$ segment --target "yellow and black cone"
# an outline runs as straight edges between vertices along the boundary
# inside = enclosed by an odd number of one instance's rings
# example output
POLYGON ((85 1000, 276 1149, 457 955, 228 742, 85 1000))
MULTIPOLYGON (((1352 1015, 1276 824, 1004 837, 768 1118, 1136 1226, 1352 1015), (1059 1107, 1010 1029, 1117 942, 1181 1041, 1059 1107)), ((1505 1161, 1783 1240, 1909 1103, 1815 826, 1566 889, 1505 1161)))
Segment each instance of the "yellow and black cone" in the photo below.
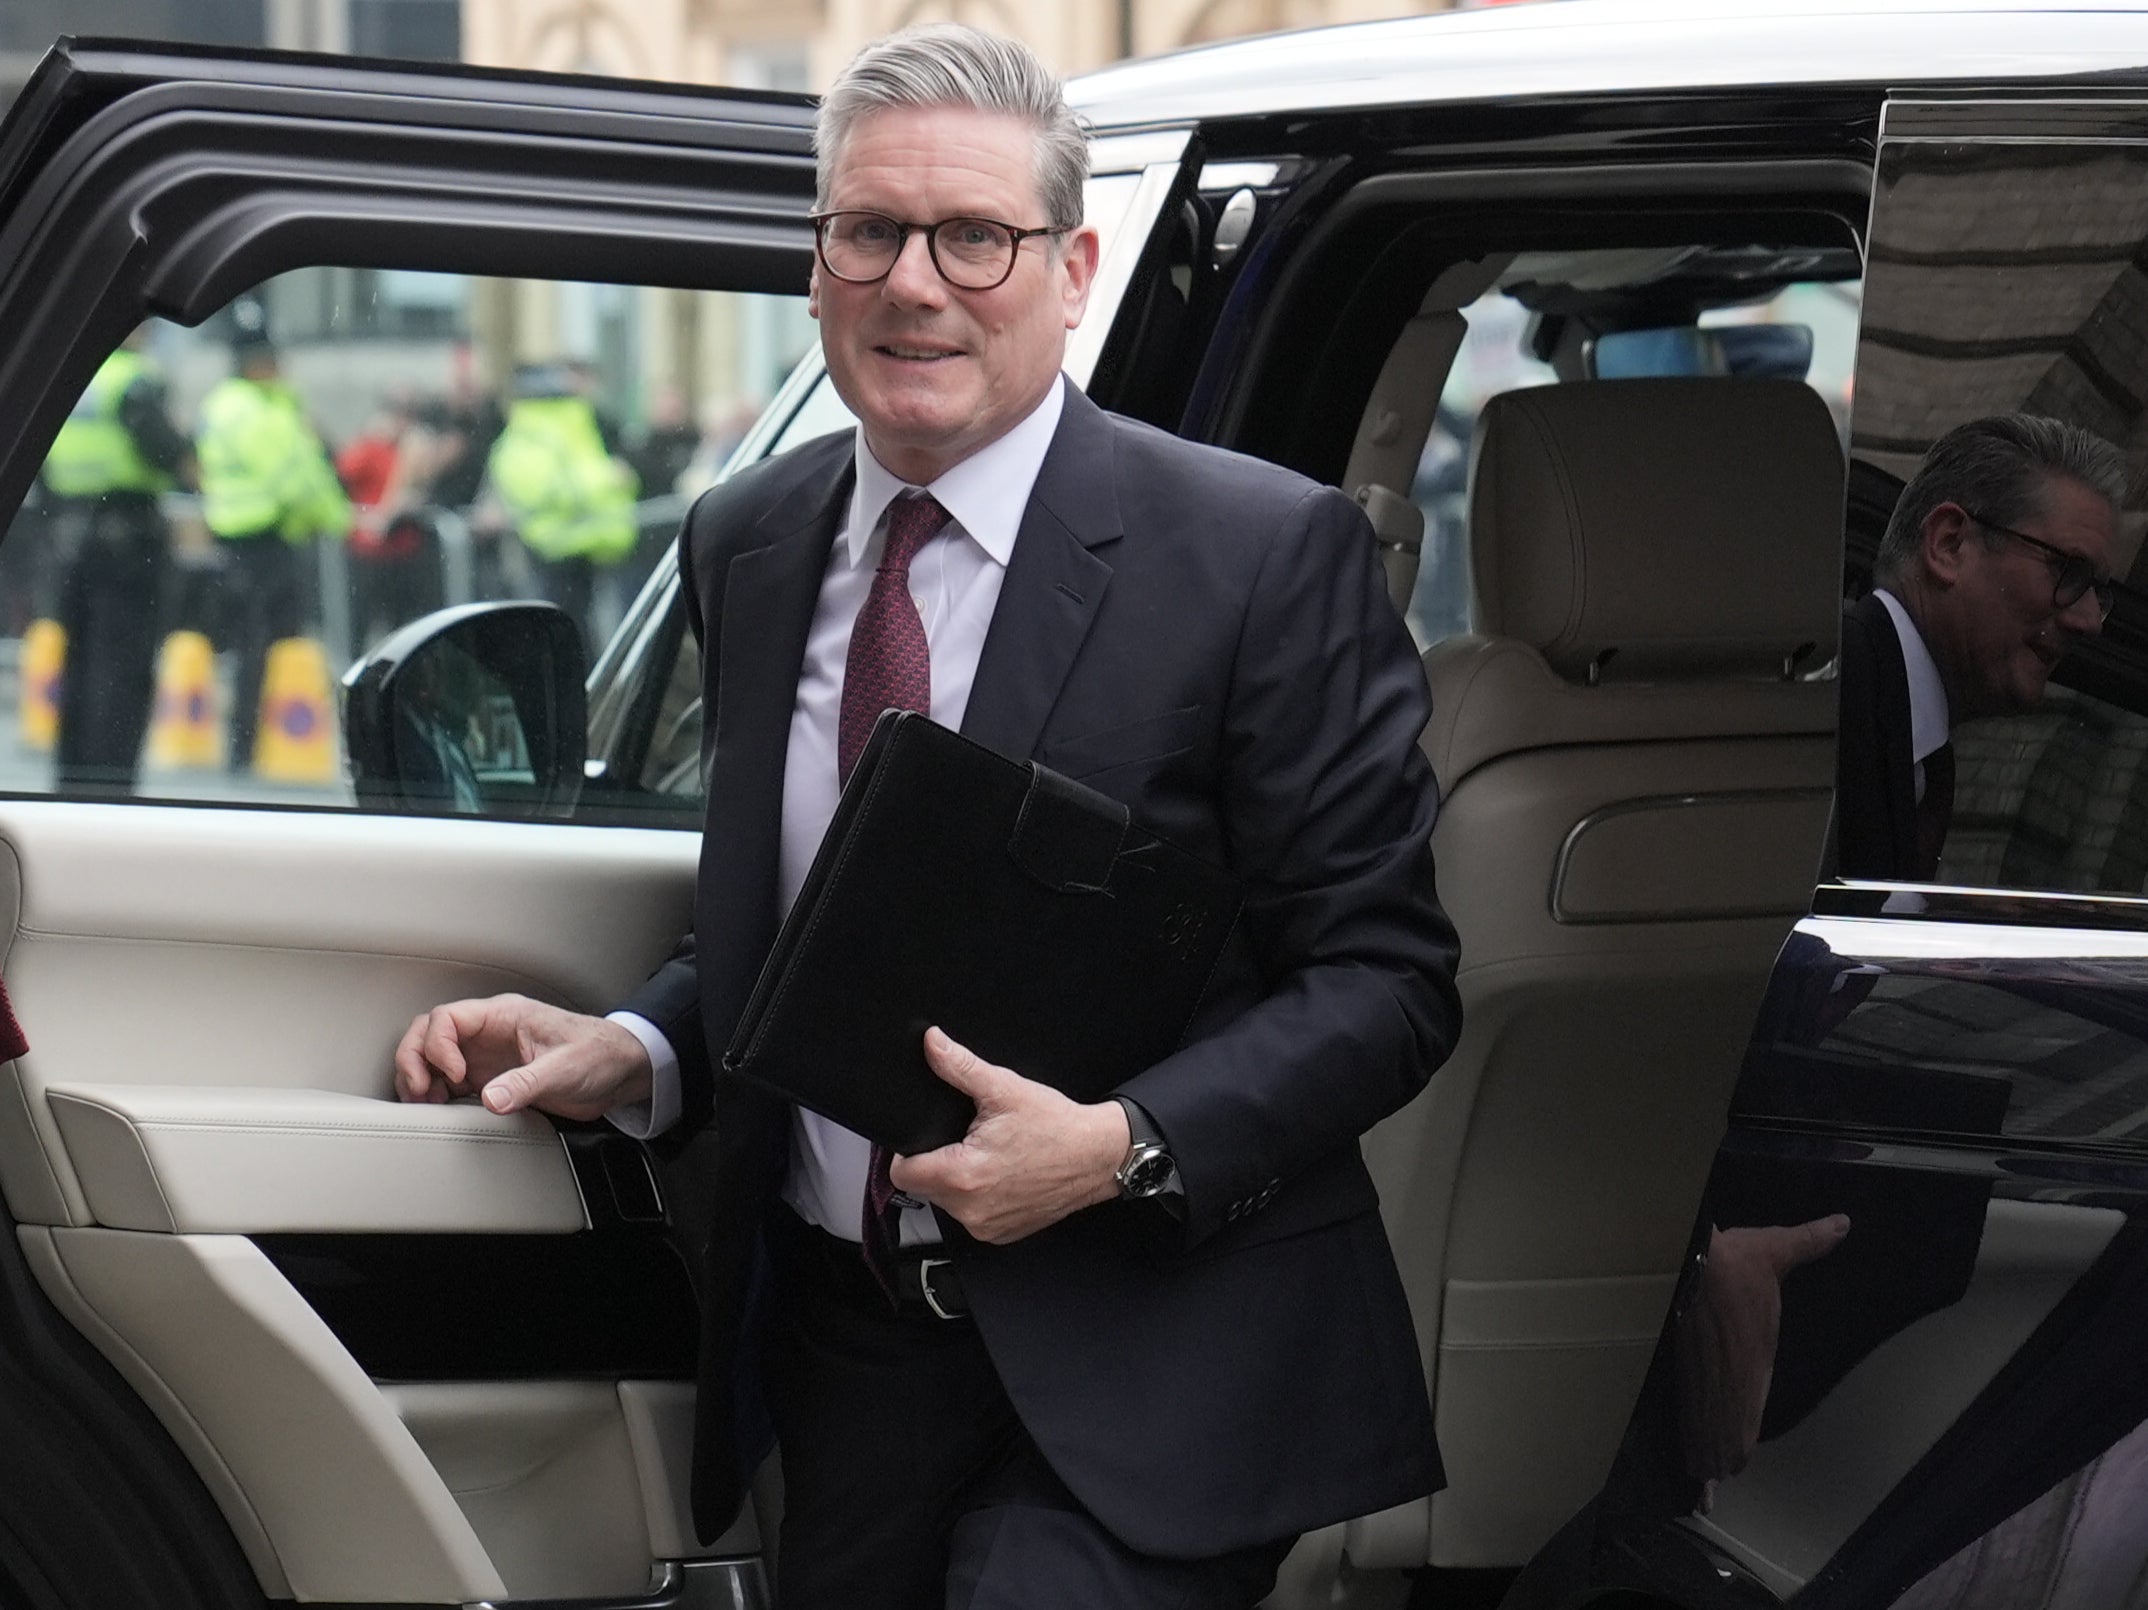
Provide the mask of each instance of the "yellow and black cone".
POLYGON ((26 749, 49 751, 56 742, 61 681, 65 669, 66 632, 56 620, 41 618, 30 623, 22 639, 19 666, 19 721, 21 742, 26 749))
POLYGON ((331 783, 340 775, 329 671, 323 645, 311 639, 286 638, 271 645, 266 662, 253 758, 253 772, 263 779, 288 782, 331 783))
POLYGON ((152 723, 148 738, 148 762, 155 767, 213 768, 221 763, 222 739, 215 678, 214 652, 208 638, 200 631, 182 630, 169 634, 159 652, 152 723))

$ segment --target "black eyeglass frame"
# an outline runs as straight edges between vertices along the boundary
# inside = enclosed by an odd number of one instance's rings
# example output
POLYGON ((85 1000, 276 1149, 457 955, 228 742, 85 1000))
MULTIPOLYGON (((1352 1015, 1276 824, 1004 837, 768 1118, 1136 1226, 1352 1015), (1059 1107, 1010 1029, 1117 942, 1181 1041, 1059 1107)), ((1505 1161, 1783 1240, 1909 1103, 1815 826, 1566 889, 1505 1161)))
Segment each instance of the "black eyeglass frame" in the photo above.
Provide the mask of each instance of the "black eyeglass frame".
POLYGON ((2102 619, 2108 619, 2114 606, 2118 583, 2114 577, 2098 578, 2089 560, 2029 534, 1989 519, 1963 506, 1963 514, 1980 527, 2012 538, 2037 550, 2052 572, 2054 609, 2068 609, 2087 593, 2094 592, 2102 619))
POLYGON ((822 268, 834 278, 846 284, 874 284, 886 279, 900 260, 912 233, 923 231, 934 270, 945 283, 957 289, 975 291, 995 290, 1010 278, 1019 259, 1020 247, 1027 239, 1068 234, 1079 225, 1024 228, 981 215, 959 215, 927 224, 901 220, 874 209, 850 208, 810 214, 809 221, 814 227, 816 256, 822 268), (1005 266, 998 278, 986 284, 967 284, 949 274, 939 257, 939 231, 958 224, 984 224, 1006 233, 1010 239, 1005 266), (829 263, 825 239, 828 224, 837 218, 862 216, 882 219, 896 230, 896 243, 885 268, 875 275, 857 276, 842 273, 829 263))

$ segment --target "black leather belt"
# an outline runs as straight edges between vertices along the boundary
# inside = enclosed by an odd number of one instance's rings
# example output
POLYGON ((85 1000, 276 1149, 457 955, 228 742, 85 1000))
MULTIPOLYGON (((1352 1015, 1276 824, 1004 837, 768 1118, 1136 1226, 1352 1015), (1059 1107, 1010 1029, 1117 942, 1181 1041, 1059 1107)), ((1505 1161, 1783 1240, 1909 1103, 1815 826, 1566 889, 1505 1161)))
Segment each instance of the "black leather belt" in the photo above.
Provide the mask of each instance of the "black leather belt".
MULTIPOLYGON (((887 1313, 888 1292, 864 1260, 859 1244, 804 1221, 785 1204, 771 1212, 768 1227, 780 1265, 794 1278, 803 1277, 828 1284, 845 1302, 887 1313)), ((914 1245, 897 1249, 891 1271, 898 1313, 922 1321, 965 1320, 970 1312, 960 1272, 943 1245, 914 1245)))
POLYGON ((893 1270, 897 1297, 903 1309, 928 1313, 941 1320, 966 1319, 970 1312, 959 1268, 940 1248, 913 1248, 899 1253, 893 1270))

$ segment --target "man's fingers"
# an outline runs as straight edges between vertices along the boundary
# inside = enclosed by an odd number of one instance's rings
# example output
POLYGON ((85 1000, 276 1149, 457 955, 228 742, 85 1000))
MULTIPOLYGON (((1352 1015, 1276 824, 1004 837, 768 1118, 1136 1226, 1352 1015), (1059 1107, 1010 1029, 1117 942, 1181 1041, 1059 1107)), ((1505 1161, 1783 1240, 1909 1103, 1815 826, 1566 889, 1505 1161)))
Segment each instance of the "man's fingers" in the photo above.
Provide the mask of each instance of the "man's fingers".
POLYGON ((1769 1254, 1778 1277, 1796 1268, 1818 1260, 1834 1250, 1850 1232, 1850 1220, 1845 1214, 1837 1213, 1794 1226, 1780 1228, 1770 1237, 1769 1254))
POLYGON ((896 1189, 912 1196, 926 1197, 941 1184, 941 1168, 932 1161, 938 1154, 933 1151, 914 1157, 895 1155, 889 1159, 889 1178, 896 1189))
POLYGON ((935 1026, 926 1030, 924 1048, 928 1064, 938 1077, 982 1105, 1008 1075, 1008 1071, 986 1061, 935 1026))
POLYGON ((494 1077, 485 1087, 482 1098, 492 1112, 505 1114, 531 1107, 569 1117, 582 1117, 584 1082, 571 1061, 572 1047, 545 1047, 525 1031, 517 1035, 517 1052, 524 1060, 494 1077))
POLYGON ((399 1099, 408 1102, 422 1102, 434 1099, 432 1093, 435 1081, 422 1056, 420 1048, 427 1019, 425 1014, 414 1019, 399 1041, 393 1057, 395 1087, 399 1099))
POLYGON ((499 1074, 486 1087, 484 1095, 488 1109, 503 1114, 528 1108, 570 1119, 597 1119, 622 1098, 618 1068, 601 1041, 579 1038, 548 1045, 538 1036, 525 1034, 519 1044, 528 1060, 499 1074))
POLYGON ((399 1044, 395 1056, 397 1093, 406 1101, 438 1103, 448 1101, 467 1076, 467 1064, 459 1045, 453 1020, 439 1008, 415 1018, 399 1044))
POLYGON ((482 1092, 482 1101, 493 1113, 506 1114, 519 1110, 530 1103, 530 1082, 527 1068, 517 1068, 496 1077, 487 1083, 482 1092))

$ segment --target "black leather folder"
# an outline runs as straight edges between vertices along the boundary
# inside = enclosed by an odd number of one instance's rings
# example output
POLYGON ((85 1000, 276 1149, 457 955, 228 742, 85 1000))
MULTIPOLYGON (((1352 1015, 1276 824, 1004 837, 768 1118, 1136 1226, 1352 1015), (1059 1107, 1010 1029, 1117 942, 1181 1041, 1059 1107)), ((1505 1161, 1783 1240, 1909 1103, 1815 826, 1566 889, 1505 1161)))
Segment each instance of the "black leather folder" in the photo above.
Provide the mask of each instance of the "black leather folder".
POLYGON ((886 712, 876 725, 724 1057, 724 1066, 902 1154, 914 1154, 960 1139, 974 1114, 971 1101, 932 1074, 921 1047, 925 1028, 935 1024, 986 1059, 1084 1100, 1096 1099, 1180 1045, 1240 906, 1235 879, 1133 824, 1124 805, 1032 763, 1016 763, 915 713, 886 712))

